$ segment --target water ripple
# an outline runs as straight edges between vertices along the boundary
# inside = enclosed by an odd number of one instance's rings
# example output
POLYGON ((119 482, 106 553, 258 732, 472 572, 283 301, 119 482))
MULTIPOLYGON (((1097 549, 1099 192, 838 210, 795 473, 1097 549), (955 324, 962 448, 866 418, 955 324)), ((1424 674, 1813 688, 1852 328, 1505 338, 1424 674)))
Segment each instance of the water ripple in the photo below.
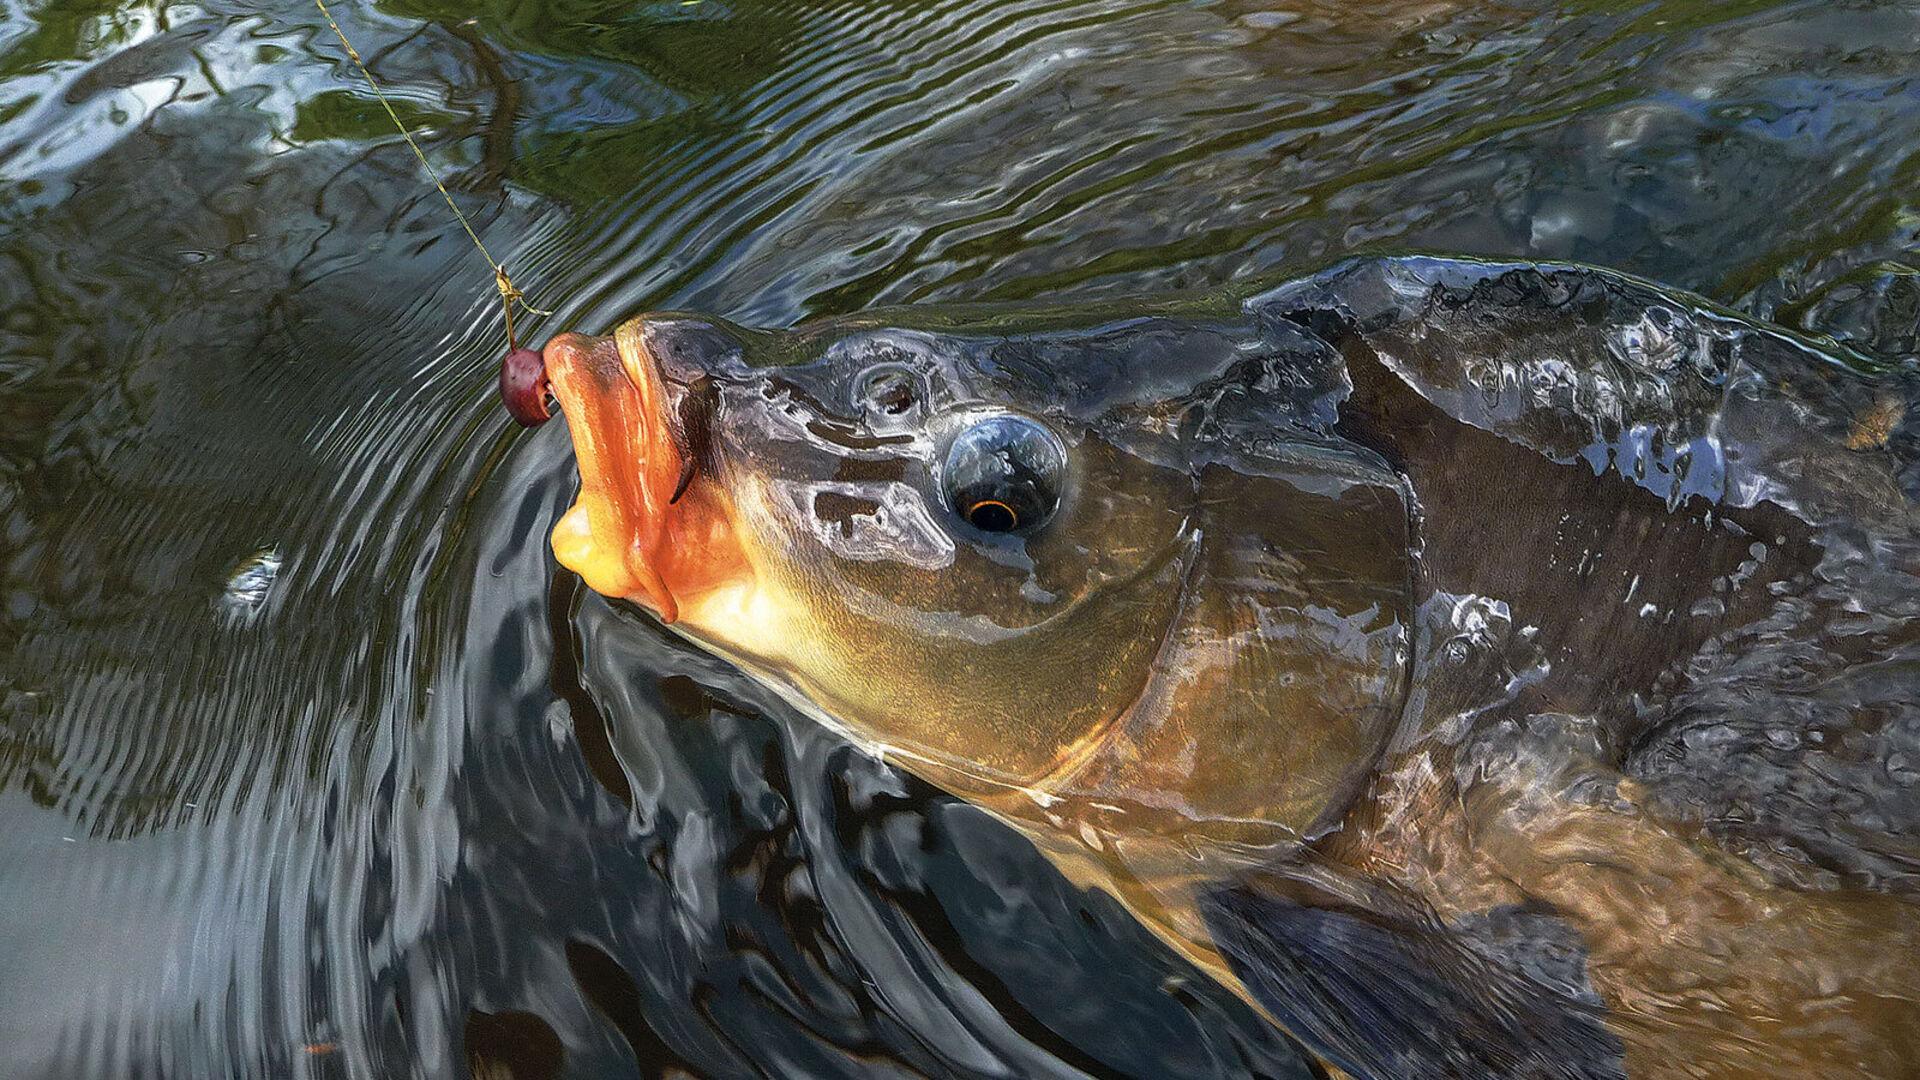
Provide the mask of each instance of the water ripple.
MULTIPOLYGON (((1300 1076, 1305 1066, 1285 1037, 1171 957, 1109 899, 1073 888, 986 816, 853 752, 733 673, 555 572, 544 539, 573 482, 564 431, 508 432, 490 395, 503 327, 484 269, 309 5, 151 2, 0 5, 0 800, 0 1039, 18 1076, 527 1075, 1300 1076)), ((1588 259, 1653 275, 1899 355, 1910 350, 1916 71, 1906 43, 1920 37, 1912 5, 1418 3, 1221 0, 886 0, 529 5, 396 1, 335 7, 494 251, 551 316, 530 328, 600 330, 639 308, 679 305, 769 324, 889 302, 1093 294, 1210 284, 1380 243, 1588 259)))

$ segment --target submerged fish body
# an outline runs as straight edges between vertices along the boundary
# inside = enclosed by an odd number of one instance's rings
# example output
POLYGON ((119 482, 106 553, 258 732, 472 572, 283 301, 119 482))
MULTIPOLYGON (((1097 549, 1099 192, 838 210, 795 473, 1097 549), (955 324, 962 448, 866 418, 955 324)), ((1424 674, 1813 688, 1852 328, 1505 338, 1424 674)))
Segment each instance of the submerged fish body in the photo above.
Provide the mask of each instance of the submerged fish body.
POLYGON ((1147 925, 1353 1077, 1907 1076, 1920 1056, 1920 736, 1920 382, 1634 279, 1585 267, 1409 257, 1364 259, 1262 289, 1079 309, 895 309, 761 333, 698 315, 645 315, 606 339, 563 334, 544 353, 578 453, 583 490, 553 536, 561 563, 761 678, 826 725, 1021 828, 1074 880, 1114 892, 1147 925))

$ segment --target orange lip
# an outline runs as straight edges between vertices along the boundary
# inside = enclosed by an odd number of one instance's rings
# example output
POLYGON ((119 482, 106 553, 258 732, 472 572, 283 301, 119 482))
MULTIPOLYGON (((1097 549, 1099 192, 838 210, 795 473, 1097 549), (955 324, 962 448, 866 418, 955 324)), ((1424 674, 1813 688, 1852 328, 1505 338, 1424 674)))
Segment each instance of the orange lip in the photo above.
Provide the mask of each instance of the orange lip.
POLYGON ((645 348, 643 320, 624 324, 613 338, 563 333, 547 343, 543 355, 553 394, 561 404, 573 440, 582 486, 576 503, 556 525, 552 539, 556 557, 597 592, 642 603, 666 623, 678 619, 681 598, 736 576, 745 566, 726 499, 709 478, 698 478, 678 501, 673 498, 684 460, 672 434, 669 396, 659 370, 645 348))

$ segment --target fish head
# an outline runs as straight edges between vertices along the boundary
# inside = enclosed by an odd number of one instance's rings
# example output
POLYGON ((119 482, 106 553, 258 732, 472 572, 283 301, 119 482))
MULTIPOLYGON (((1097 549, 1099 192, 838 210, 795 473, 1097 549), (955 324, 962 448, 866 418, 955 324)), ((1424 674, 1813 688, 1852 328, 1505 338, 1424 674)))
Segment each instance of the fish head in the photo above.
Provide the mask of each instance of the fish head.
POLYGON ((596 591, 635 603, 692 641, 743 666, 820 720, 892 761, 1041 835, 1135 876, 1201 869, 1223 851, 1254 857, 1303 841, 1351 796, 1398 715, 1410 587, 1406 500, 1397 474, 1332 432, 1332 405, 1345 385, 1337 356, 1316 340, 1205 311, 1193 316, 1105 311, 921 312, 901 309, 766 333, 695 315, 644 315, 605 339, 563 334, 545 348, 548 373, 574 438, 583 488, 553 533, 555 555, 596 591))

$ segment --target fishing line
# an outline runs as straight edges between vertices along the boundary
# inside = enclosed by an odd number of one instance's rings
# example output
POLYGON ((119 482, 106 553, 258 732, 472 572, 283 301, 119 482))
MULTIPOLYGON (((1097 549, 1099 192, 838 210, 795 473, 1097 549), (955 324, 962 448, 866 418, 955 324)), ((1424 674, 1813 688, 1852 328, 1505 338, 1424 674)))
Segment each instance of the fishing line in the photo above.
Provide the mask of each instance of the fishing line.
POLYGON ((361 57, 322 0, 315 0, 316 5, 385 110, 482 256, 494 271, 496 285, 502 300, 510 353, 518 349, 514 320, 514 310, 516 305, 535 315, 552 315, 551 311, 536 308, 527 303, 521 290, 514 285, 506 269, 492 257, 465 215, 452 198, 445 185, 361 57))

